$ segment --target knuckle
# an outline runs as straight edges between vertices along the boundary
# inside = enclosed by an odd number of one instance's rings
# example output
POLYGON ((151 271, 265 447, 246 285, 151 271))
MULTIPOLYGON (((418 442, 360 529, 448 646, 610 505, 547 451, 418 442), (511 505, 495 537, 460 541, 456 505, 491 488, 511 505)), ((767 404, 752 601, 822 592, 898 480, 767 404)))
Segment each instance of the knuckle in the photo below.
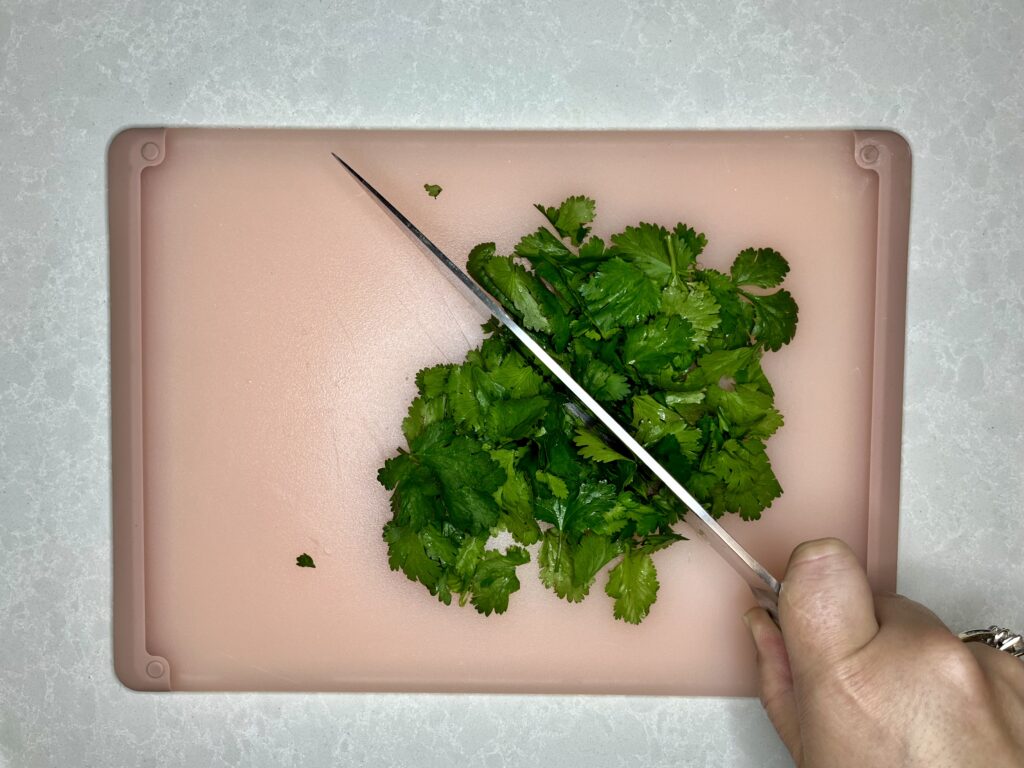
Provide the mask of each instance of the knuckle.
MULTIPOLYGON (((904 678, 910 680, 928 681, 927 687, 933 690, 942 690, 946 696, 959 698, 965 702, 982 702, 991 695, 990 685, 985 671, 970 648, 949 631, 938 627, 919 629, 909 642, 903 662, 905 668, 899 671, 904 678)), ((880 690, 886 690, 890 687, 882 683, 882 678, 893 671, 888 664, 879 664, 875 655, 861 653, 849 657, 836 664, 830 671, 833 685, 849 698, 861 702, 871 698, 880 690)))
POLYGON ((1024 663, 1010 654, 980 643, 963 644, 971 652, 976 662, 989 680, 997 681, 1017 693, 1024 707, 1024 663))
POLYGON ((982 692, 986 688, 985 675, 975 656, 967 646, 951 633, 937 629, 927 634, 919 649, 921 659, 936 674, 954 684, 966 693, 982 692))

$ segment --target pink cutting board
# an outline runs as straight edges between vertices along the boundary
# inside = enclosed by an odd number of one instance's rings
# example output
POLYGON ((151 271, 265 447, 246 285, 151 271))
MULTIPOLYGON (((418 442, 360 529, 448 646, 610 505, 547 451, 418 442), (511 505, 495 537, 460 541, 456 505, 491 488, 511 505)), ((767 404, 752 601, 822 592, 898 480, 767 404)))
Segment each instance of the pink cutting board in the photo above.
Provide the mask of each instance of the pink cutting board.
POLYGON ((796 341, 764 360, 786 423, 768 447, 785 494, 756 524, 726 517, 727 529, 779 577, 792 547, 804 539, 839 535, 863 558, 877 589, 894 589, 910 159, 904 140, 886 132, 434 132, 174 129, 132 129, 117 135, 109 149, 114 444, 115 660, 119 679, 132 688, 154 690, 370 690, 751 695, 755 690, 753 650, 739 616, 753 601, 744 583, 700 541, 683 542, 655 556, 662 588, 650 617, 639 627, 614 621, 602 576, 583 604, 568 605, 540 586, 533 562, 520 570, 523 586, 505 615, 484 618, 469 608, 445 607, 388 565, 380 528, 389 515, 387 493, 375 480, 377 468, 403 444, 400 428, 420 367, 458 360, 480 340, 483 317, 329 156, 341 153, 458 263, 475 243, 492 239, 507 253, 518 236, 542 224, 532 203, 554 204, 579 192, 599 201, 595 233, 604 236, 638 220, 691 224, 710 238, 704 262, 723 269, 743 246, 773 246, 792 263, 787 285, 801 306, 796 341), (301 552, 314 556, 316 569, 295 567, 301 552), (437 200, 424 194, 425 181, 444 186, 437 200))

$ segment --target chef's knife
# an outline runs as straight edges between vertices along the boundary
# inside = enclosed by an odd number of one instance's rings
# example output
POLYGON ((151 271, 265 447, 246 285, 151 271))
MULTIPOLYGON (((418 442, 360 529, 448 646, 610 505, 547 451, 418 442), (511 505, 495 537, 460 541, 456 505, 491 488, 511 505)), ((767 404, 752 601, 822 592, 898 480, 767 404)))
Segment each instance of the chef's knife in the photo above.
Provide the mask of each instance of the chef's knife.
POLYGON ((469 292, 533 354, 543 367, 556 377, 575 399, 643 465, 669 489, 692 513, 685 521, 746 580, 759 604, 777 621, 779 582, 773 575, 744 549, 663 466, 610 414, 531 336, 505 311, 503 307, 434 244, 389 201, 337 154, 331 154, 386 211, 469 292))

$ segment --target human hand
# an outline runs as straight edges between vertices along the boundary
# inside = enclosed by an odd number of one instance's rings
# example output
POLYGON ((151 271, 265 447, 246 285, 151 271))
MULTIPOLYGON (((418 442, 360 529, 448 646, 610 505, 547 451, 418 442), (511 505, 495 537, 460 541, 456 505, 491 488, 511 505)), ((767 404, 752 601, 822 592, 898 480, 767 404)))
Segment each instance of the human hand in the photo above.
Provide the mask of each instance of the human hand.
POLYGON ((1009 654, 979 643, 962 643, 929 609, 893 593, 873 596, 863 569, 847 545, 834 538, 802 543, 791 556, 779 601, 780 631, 762 608, 753 609, 745 615, 757 649, 761 701, 777 731, 800 768, 913 768, 1024 766, 1024 663, 1009 654))

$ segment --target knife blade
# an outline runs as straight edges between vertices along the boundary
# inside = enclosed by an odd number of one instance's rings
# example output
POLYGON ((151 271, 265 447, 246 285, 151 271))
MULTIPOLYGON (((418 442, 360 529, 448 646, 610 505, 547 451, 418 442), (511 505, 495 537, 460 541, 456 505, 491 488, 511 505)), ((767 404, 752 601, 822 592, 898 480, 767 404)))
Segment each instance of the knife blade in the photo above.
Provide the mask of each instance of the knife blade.
POLYGON ((565 388, 583 408, 650 472, 666 486, 692 514, 684 519, 698 535, 733 567, 749 586, 757 602, 777 621, 779 581, 727 532, 709 512, 580 384, 491 296, 427 237, 402 213, 360 174, 338 155, 331 152, 338 162, 387 213, 465 289, 491 313, 565 388))

